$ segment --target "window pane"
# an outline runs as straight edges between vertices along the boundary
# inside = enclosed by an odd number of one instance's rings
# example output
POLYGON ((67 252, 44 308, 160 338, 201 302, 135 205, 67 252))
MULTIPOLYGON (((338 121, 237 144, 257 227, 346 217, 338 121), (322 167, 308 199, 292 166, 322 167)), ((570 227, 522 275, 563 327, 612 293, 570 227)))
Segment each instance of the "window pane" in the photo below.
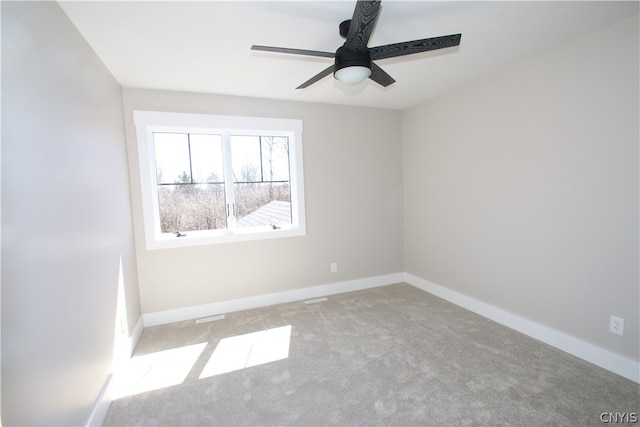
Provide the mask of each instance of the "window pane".
POLYGON ((157 181, 160 184, 172 184, 178 182, 191 182, 191 169, 189 161, 189 145, 188 134, 170 133, 154 133, 155 165, 156 163, 157 181))
POLYGON ((190 141, 191 157, 193 181, 196 183, 221 183, 224 181, 222 151, 222 139, 220 135, 190 134, 190 141))
POLYGON ((260 158, 260 137, 256 136, 231 136, 230 140, 232 161, 233 165, 234 182, 257 182, 262 181, 262 174, 260 158))
POLYGON ((237 227, 268 226, 276 225, 291 224, 290 187, 288 183, 234 183, 236 211, 237 227))
POLYGON ((289 181, 289 142, 287 137, 261 136, 262 144, 262 156, 264 181, 289 181))
POLYGON ((158 185, 158 199, 160 211, 161 232, 168 233, 184 232, 188 231, 224 229, 226 225, 226 217, 224 184, 186 184, 182 185, 158 185))

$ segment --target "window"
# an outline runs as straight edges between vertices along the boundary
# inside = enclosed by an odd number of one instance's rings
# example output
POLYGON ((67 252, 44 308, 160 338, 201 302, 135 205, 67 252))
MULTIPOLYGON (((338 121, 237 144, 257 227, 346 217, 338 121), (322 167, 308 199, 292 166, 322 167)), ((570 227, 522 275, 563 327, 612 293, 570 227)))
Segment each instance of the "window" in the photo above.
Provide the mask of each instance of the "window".
POLYGON ((301 133, 302 121, 296 120, 138 111, 134 111, 134 121, 136 126, 146 246, 150 249, 154 249, 258 239, 304 235, 305 228, 301 133))

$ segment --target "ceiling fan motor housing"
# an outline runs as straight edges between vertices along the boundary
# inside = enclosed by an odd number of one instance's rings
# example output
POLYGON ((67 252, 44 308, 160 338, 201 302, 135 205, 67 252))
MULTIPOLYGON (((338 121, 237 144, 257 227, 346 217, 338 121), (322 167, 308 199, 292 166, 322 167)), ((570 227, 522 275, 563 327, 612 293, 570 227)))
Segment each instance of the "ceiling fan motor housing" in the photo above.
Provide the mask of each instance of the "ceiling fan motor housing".
POLYGON ((372 69, 370 54, 368 49, 360 50, 352 50, 342 46, 335 52, 335 61, 334 74, 339 70, 347 67, 356 66, 366 67, 367 68, 372 69))

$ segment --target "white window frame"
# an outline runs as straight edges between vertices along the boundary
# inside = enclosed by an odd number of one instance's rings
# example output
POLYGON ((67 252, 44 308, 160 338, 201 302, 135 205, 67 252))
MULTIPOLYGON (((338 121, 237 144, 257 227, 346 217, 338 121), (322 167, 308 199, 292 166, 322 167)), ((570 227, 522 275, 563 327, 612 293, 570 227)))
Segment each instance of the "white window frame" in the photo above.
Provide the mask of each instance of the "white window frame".
MULTIPOLYGON (((161 249, 265 239, 300 236, 306 235, 302 146, 302 121, 295 119, 267 118, 147 111, 134 111, 140 180, 145 242, 147 249, 161 249), (289 137, 290 186, 292 222, 275 229, 269 226, 229 229, 189 231, 182 237, 177 237, 174 233, 161 233, 153 134, 157 132, 232 134, 271 136, 284 136, 289 137)), ((225 180, 232 179, 231 174, 225 171, 225 180)))

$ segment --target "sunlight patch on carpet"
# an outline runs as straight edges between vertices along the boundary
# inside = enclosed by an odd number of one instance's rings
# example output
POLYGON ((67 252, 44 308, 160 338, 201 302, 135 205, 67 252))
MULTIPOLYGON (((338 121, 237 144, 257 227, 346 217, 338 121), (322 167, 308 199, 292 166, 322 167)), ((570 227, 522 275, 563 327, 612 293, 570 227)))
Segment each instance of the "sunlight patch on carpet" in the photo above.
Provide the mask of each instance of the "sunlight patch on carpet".
POLYGON ((120 397, 133 395, 177 385, 182 384, 205 348, 208 343, 205 342, 133 357, 130 361, 126 369, 119 377, 123 380, 118 387, 120 397))
POLYGON ((225 338, 220 341, 199 377, 201 379, 271 362, 288 358, 291 332, 291 325, 225 338))

